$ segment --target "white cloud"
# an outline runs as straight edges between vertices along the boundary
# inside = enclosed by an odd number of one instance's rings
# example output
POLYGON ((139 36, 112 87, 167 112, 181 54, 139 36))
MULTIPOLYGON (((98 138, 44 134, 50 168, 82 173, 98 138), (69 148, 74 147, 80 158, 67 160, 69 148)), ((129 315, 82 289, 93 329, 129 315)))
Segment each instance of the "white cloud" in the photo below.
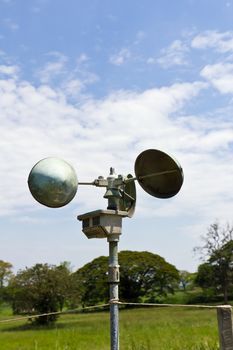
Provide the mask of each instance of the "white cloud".
POLYGON ((51 85, 62 88, 66 97, 76 98, 81 96, 84 92, 87 86, 93 84, 98 81, 99 77, 94 73, 89 70, 88 64, 89 58, 85 53, 82 53, 77 59, 73 68, 68 67, 69 61, 68 59, 69 58, 58 52, 51 52, 46 55, 53 59, 49 61, 41 68, 37 72, 37 77, 39 77, 40 82, 47 85, 51 85))
POLYGON ((149 57, 146 61, 147 64, 155 64, 157 61, 157 59, 153 57, 149 57))
MULTIPOLYGON (((100 100, 89 98, 84 100, 76 99, 72 105, 67 98, 75 91, 79 92, 83 89, 81 81, 73 79, 55 89, 47 83, 35 88, 32 83, 9 77, 0 79, 0 144, 1 152, 0 156, 1 192, 0 215, 12 215, 28 222, 35 217, 34 213, 38 206, 29 193, 27 186, 27 177, 31 168, 38 160, 48 156, 57 156, 65 159, 75 167, 80 181, 91 181, 100 175, 107 176, 110 166, 116 167, 118 173, 134 173, 133 168, 135 159, 140 152, 148 148, 157 148, 176 156, 184 169, 185 179, 182 190, 176 198, 166 201, 155 201, 140 189, 137 210, 138 216, 175 217, 190 217, 201 222, 211 222, 214 218, 227 219, 231 216, 233 199, 232 177, 233 173, 233 158, 231 149, 233 141, 233 131, 232 112, 230 105, 224 120, 224 110, 211 116, 186 116, 181 112, 189 101, 194 99, 209 85, 203 82, 183 83, 146 90, 140 93, 129 91, 118 91, 100 100)), ((80 212, 106 206, 99 188, 80 188, 74 203, 78 203, 80 212)), ((223 67, 210 67, 203 70, 202 75, 209 80, 223 72, 223 67)), ((8 68, 10 74, 18 69, 8 68)), ((7 69, 0 66, 0 71, 7 71, 7 69)), ((233 69, 230 65, 227 70, 233 69)))
POLYGON ((167 67, 186 65, 188 64, 187 58, 187 54, 189 51, 188 45, 180 40, 174 40, 170 46, 162 50, 161 51, 161 56, 153 62, 153 58, 149 58, 148 63, 158 63, 164 68, 169 68, 167 67))
POLYGON ((206 31, 194 37, 191 43, 191 47, 198 49, 205 49, 212 48, 218 52, 223 53, 233 52, 233 32, 229 31, 225 32, 221 32, 214 30, 210 31, 206 31))
MULTIPOLYGON (((203 82, 183 83, 145 90, 141 92, 119 91, 100 99, 89 98, 68 102, 69 95, 63 84, 54 88, 48 83, 36 87, 30 82, 3 77, 0 81, 0 178, 1 199, 0 204, 0 216, 9 216, 8 224, 11 231, 10 221, 18 222, 17 235, 30 225, 34 235, 29 234, 20 239, 27 248, 36 246, 38 250, 23 258, 17 249, 10 253, 13 258, 8 260, 13 262, 18 260, 18 264, 31 264, 44 257, 44 261, 62 259, 68 256, 76 262, 77 249, 67 247, 67 235, 64 242, 56 240, 57 232, 63 230, 62 224, 67 227, 64 231, 75 232, 76 226, 69 231, 73 217, 84 212, 106 207, 106 201, 102 197, 105 190, 93 187, 80 186, 76 197, 67 209, 50 210, 37 204, 30 195, 27 185, 27 177, 33 165, 43 157, 54 156, 66 159, 77 171, 79 181, 92 181, 100 175, 107 176, 111 165, 116 168, 117 173, 123 174, 134 173, 134 162, 139 153, 148 148, 160 149, 176 157, 183 167, 185 179, 181 191, 175 198, 164 201, 156 200, 147 194, 137 185, 138 198, 137 203, 137 219, 143 221, 143 230, 145 217, 158 221, 162 219, 165 225, 176 219, 176 233, 185 232, 186 236, 198 235, 197 226, 202 229, 216 218, 227 219, 232 216, 233 190, 232 186, 233 166, 232 145, 233 137, 232 107, 228 105, 228 112, 224 115, 224 110, 206 116, 184 115, 184 110, 189 102, 196 99, 209 85, 203 82), (48 242, 47 230, 51 230, 51 239, 57 242, 56 252, 50 249, 53 243, 48 242), (193 227, 187 227, 187 221, 194 223, 193 227), (32 225, 38 220, 38 225, 32 225)), ((79 238, 79 264, 86 262, 92 258, 90 251, 96 255, 105 254, 102 243, 92 242, 85 243, 79 238), (84 254, 87 260, 83 261, 84 254)), ((6 234, 1 249, 7 253, 10 249, 13 235, 6 234)), ((70 81, 70 90, 79 89, 79 81, 70 81)), ((151 240, 147 246, 143 244, 143 249, 151 249, 151 240)), ((141 243, 135 244, 133 249, 141 249, 141 243)), ((130 241, 127 247, 132 247, 130 241)), ((75 237, 72 242, 77 242, 75 237)))
POLYGON ((3 75, 8 76, 12 76, 10 77, 16 78, 19 72, 19 70, 18 66, 6 65, 0 65, 0 76, 3 75))
MULTIPOLYGON (((99 175, 107 176, 110 166, 115 166, 117 171, 124 174, 131 172, 137 155, 143 150, 149 148, 158 148, 175 155, 180 161, 185 171, 185 184, 181 195, 174 201, 167 202, 166 206, 160 202, 156 204, 156 211, 149 215, 164 216, 184 215, 189 211, 196 210, 196 215, 207 215, 207 210, 214 212, 221 193, 227 193, 229 182, 233 169, 229 170, 225 179, 216 186, 216 175, 214 171, 218 157, 217 151, 224 152, 219 168, 224 171, 231 157, 227 152, 233 136, 228 123, 227 127, 223 125, 220 133, 216 127, 211 130, 205 128, 205 123, 201 127, 189 126, 185 117, 179 117, 179 113, 189 100, 195 98, 206 85, 201 82, 177 84, 161 88, 156 88, 137 93, 122 91, 111 95, 101 100, 88 99, 77 107, 67 102, 66 92, 43 85, 37 88, 28 82, 15 80, 0 80, 0 93, 2 97, 0 101, 0 117, 1 127, 0 134, 1 159, 0 163, 1 183, 1 194, 2 198, 0 211, 1 215, 11 214, 24 211, 26 217, 38 206, 31 197, 27 188, 27 177, 31 168, 39 159, 49 156, 58 156, 67 160, 77 169, 79 181, 91 181, 99 175), (201 172, 205 175, 200 179, 201 172), (173 118, 175 112, 177 117, 173 118)), ((78 199, 75 199, 83 209, 95 209, 101 201, 101 207, 107 206, 100 194, 98 189, 82 189, 78 193, 78 199)), ((140 193, 140 201, 137 208, 139 215, 145 215, 154 205, 147 194, 140 193)))
POLYGON ((61 54, 57 52, 52 52, 47 55, 52 57, 52 60, 46 63, 42 68, 38 70, 37 74, 40 79, 42 83, 48 83, 52 81, 53 79, 66 73, 66 69, 65 69, 68 58, 62 54, 61 54))
POLYGON ((231 63, 216 63, 218 64, 208 65, 203 68, 201 72, 201 76, 210 81, 213 86, 222 93, 233 93, 233 64, 231 63))
POLYGON ((84 83, 80 80, 76 79, 70 79, 72 80, 65 81, 63 85, 64 90, 68 96, 75 97, 79 96, 82 91, 83 91, 85 87, 84 83))
POLYGON ((85 53, 81 53, 83 54, 80 54, 77 60, 77 63, 78 65, 83 64, 83 63, 88 61, 89 59, 89 58, 85 53))
POLYGON ((129 49, 127 48, 123 48, 117 53, 111 56, 110 57, 109 61, 111 64, 119 66, 125 63, 130 59, 131 55, 131 53, 129 49))

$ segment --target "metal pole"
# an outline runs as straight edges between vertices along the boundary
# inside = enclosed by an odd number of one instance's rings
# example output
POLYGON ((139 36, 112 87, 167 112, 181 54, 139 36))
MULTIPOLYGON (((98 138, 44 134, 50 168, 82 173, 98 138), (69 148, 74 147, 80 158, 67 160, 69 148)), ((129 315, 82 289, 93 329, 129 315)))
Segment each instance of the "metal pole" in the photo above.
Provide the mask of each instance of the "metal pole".
POLYGON ((118 253, 118 244, 119 238, 113 240, 109 240, 109 273, 110 295, 110 328, 111 346, 111 350, 119 350, 119 310, 118 303, 119 299, 118 290, 119 280, 120 282, 119 276, 118 253))

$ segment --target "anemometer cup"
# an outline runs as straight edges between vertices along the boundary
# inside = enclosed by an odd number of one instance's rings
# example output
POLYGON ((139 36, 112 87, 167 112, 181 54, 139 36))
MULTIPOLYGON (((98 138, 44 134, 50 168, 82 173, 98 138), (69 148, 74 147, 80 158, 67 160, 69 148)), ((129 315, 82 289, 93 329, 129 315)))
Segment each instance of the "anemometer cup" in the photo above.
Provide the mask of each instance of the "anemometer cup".
POLYGON ((164 199, 172 197, 176 195, 179 191, 183 183, 184 176, 183 175, 183 171, 180 165, 177 161, 167 154, 159 150, 152 149, 148 149, 139 154, 135 162, 135 170, 136 178, 140 186, 149 194, 155 197, 164 199))
POLYGON ((78 185, 78 180, 75 171, 72 166, 63 160, 58 158, 50 157, 41 160, 33 167, 29 175, 28 179, 28 183, 29 189, 33 197, 40 203, 48 207, 55 208, 63 207, 69 203, 74 197, 77 191, 78 185))

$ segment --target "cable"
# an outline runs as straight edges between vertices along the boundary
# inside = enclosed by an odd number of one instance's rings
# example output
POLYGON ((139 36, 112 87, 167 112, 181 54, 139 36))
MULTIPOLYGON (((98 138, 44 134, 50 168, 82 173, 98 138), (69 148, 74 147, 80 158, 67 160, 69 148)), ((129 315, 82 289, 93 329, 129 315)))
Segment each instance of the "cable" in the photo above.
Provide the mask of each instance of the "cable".
POLYGON ((135 303, 123 302, 116 300, 118 299, 113 299, 109 301, 109 303, 98 305, 89 306, 81 308, 70 310, 55 312, 46 313, 35 315, 31 315, 14 318, 2 320, 0 320, 0 323, 6 323, 18 321, 26 319, 31 319, 46 316, 53 315, 66 314, 84 312, 82 311, 101 308, 109 306, 113 304, 123 305, 149 307, 176 307, 195 308, 216 309, 220 308, 221 307, 228 307, 232 308, 232 306, 230 305, 204 305, 174 304, 170 304, 148 303, 135 303))
POLYGON ((87 310, 98 308, 106 307, 109 306, 109 302, 108 304, 103 304, 99 305, 89 306, 81 308, 70 310, 54 312, 40 314, 34 315, 30 315, 14 318, 4 320, 0 320, 0 323, 6 323, 11 322, 18 321, 26 319, 31 319, 40 317, 53 315, 66 314, 82 312, 82 311, 87 310))

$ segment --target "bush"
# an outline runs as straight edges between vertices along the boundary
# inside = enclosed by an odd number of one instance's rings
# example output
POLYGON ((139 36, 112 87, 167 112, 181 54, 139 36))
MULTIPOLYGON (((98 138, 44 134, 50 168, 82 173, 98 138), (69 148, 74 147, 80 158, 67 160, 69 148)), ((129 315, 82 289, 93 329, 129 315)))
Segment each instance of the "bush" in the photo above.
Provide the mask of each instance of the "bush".
MULTIPOLYGON (((70 281, 69 277, 70 273, 65 264, 58 266, 43 264, 37 264, 31 268, 27 268, 18 272, 18 273, 11 281, 8 288, 9 299, 15 314, 43 314, 56 312, 62 310, 70 289, 70 281)), ((35 322, 39 324, 46 324, 54 322, 58 317, 57 313, 52 315, 46 315, 36 318, 35 322)))

